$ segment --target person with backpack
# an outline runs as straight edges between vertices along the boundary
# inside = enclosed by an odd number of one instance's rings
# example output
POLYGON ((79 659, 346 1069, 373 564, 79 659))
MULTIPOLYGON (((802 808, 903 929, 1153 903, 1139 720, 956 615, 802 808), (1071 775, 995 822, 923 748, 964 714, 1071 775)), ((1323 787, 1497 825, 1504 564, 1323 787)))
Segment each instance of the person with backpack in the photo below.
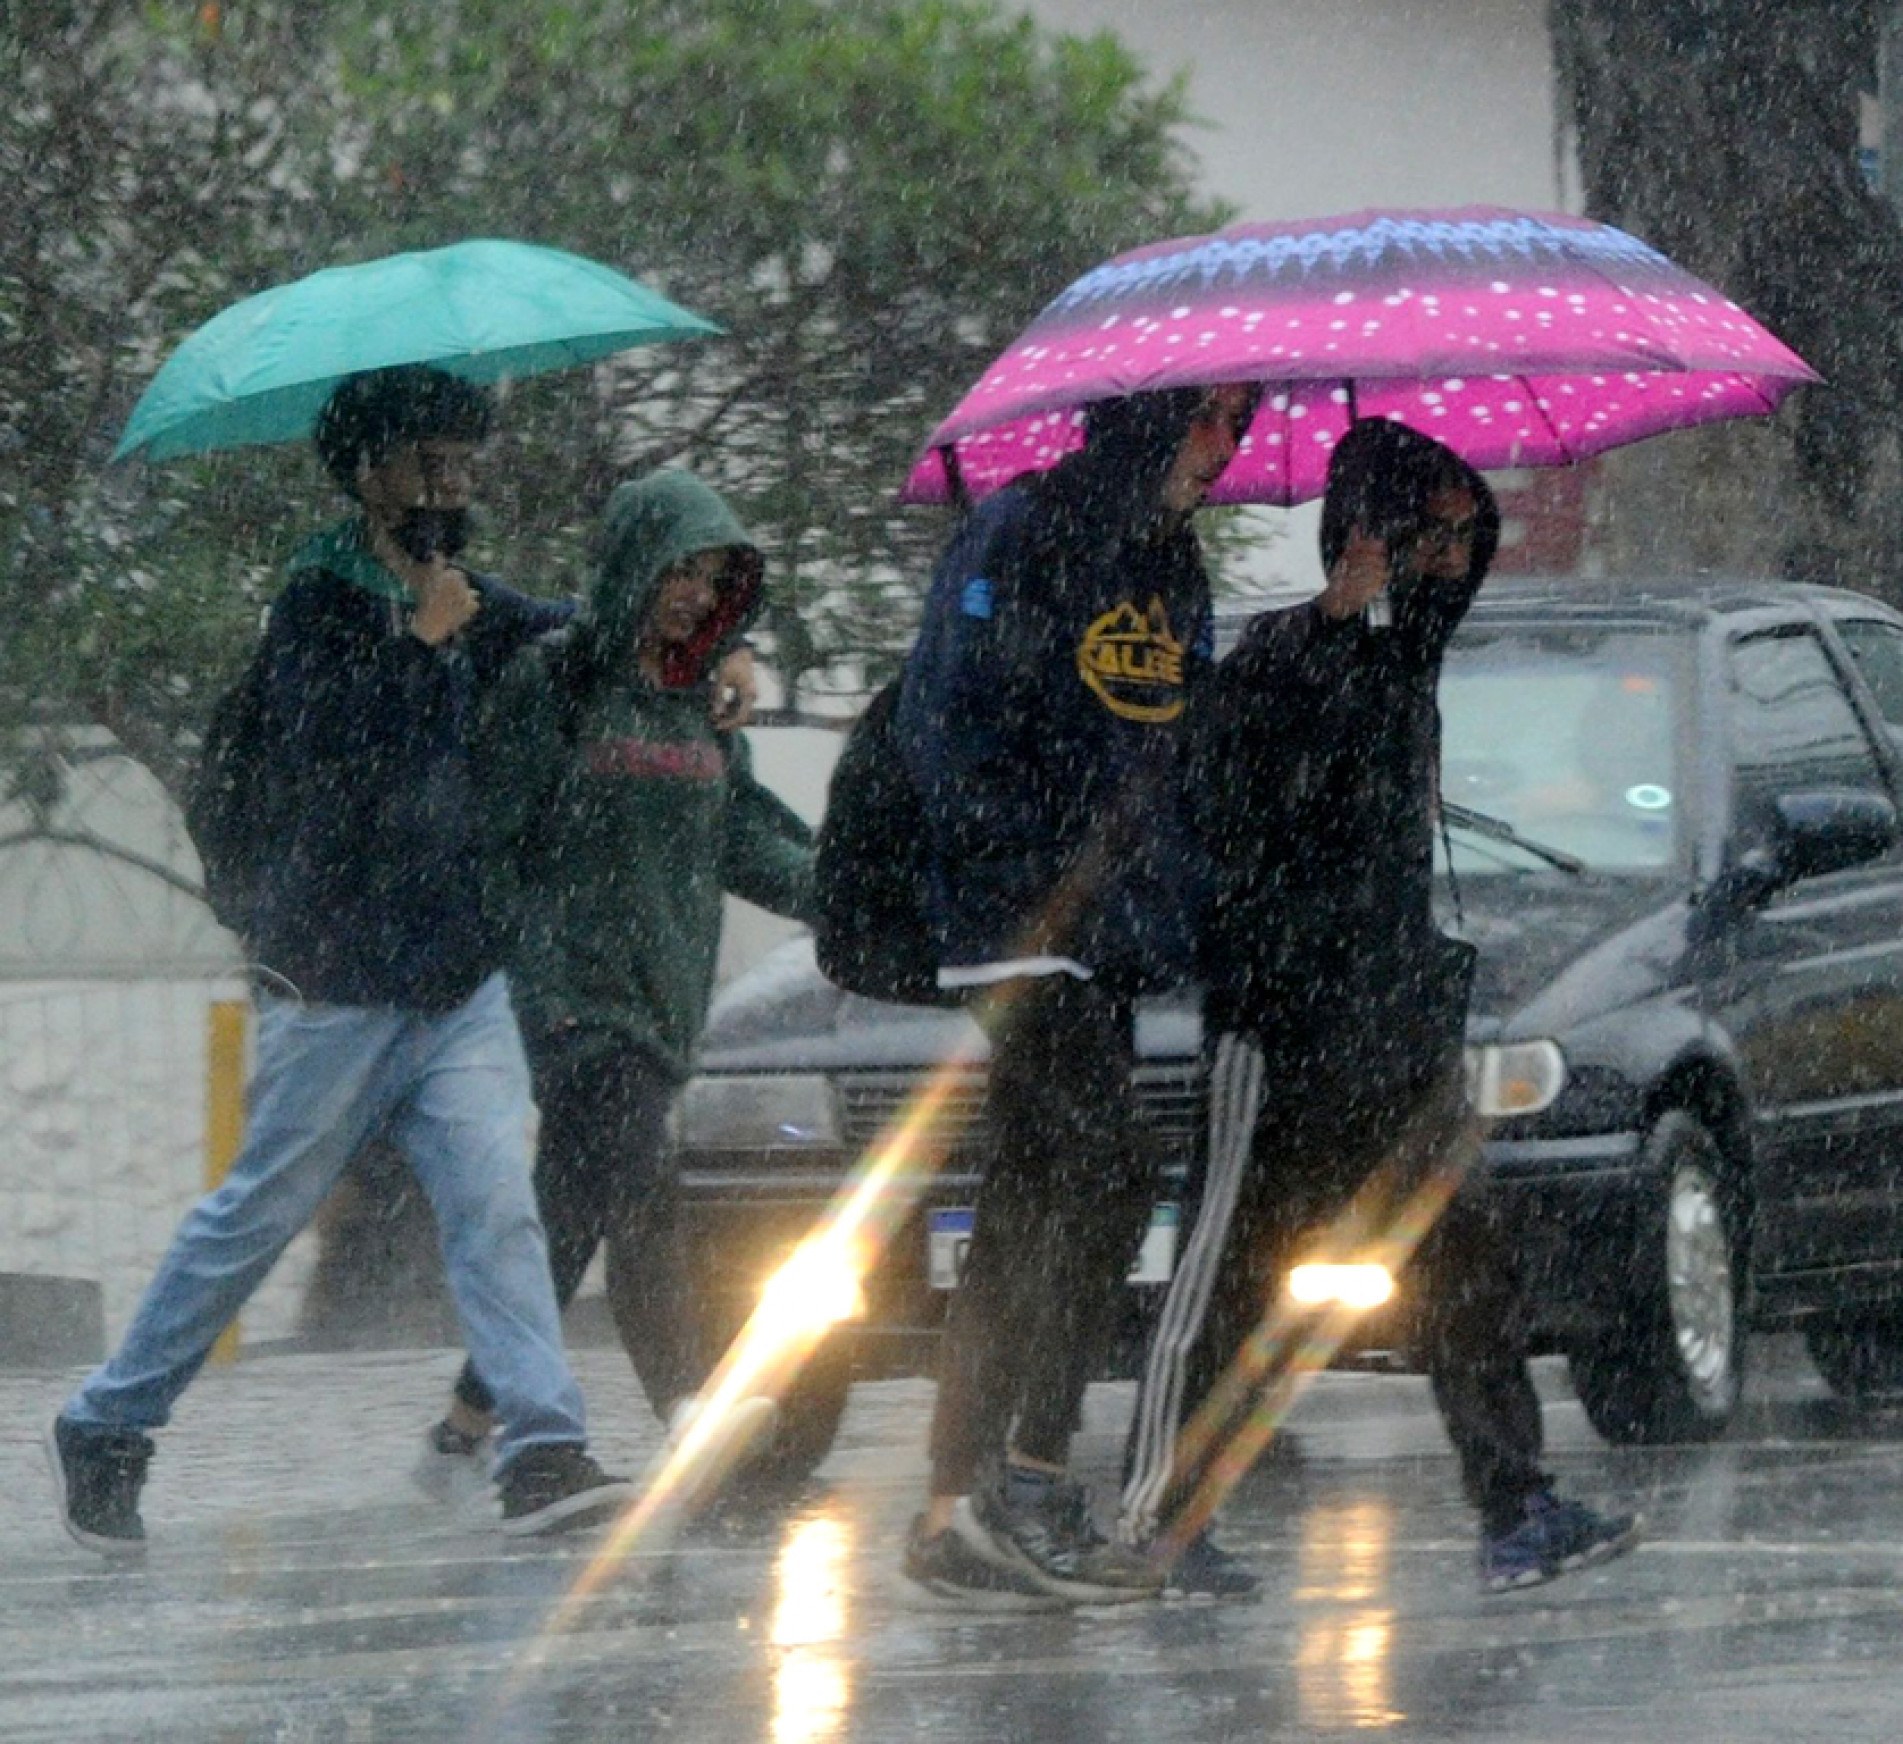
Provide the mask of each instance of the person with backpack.
MULTIPOLYGON (((1387 419, 1354 423, 1332 454, 1319 534, 1327 584, 1314 600, 1257 617, 1202 691, 1189 734, 1191 811, 1211 876, 1200 951, 1210 1127, 1193 1222, 1150 1343, 1129 1440, 1120 1535, 1139 1548, 1166 1532, 1221 1444, 1220 1434, 1183 1470, 1181 1435, 1283 1289, 1286 1268, 1349 1204, 1383 1222, 1473 1136, 1461 1069, 1473 946, 1442 935, 1433 916, 1433 856, 1440 750, 1437 690, 1443 655, 1484 578, 1499 537, 1499 515, 1487 483, 1445 446, 1387 419)), ((1480 1522, 1479 1581, 1490 1592, 1531 1585, 1625 1551, 1639 1524, 1557 1495, 1541 1465, 1541 1412, 1526 1360, 1523 1300, 1510 1248, 1475 1195, 1456 1189, 1411 1263, 1425 1311, 1421 1339, 1439 1408, 1480 1522)), ((1249 1596, 1257 1577, 1201 1531, 1178 1557, 1184 1589, 1222 1598, 1249 1596)))
MULTIPOLYGON (((617 487, 606 509, 597 570, 587 605, 575 624, 519 652, 490 699, 480 737, 489 873, 525 1033, 542 1122, 534 1180, 559 1302, 565 1306, 605 1242, 609 1302, 621 1341, 658 1416, 678 1432, 704 1379, 677 1230, 677 1185, 666 1127, 670 1108, 691 1067, 713 986, 725 892, 784 916, 812 918, 812 832, 752 775, 744 736, 719 732, 708 716, 716 662, 753 621, 762 600, 763 559, 722 497, 692 475, 667 469, 617 487)), ((499 1402, 483 1352, 472 1350, 445 1417, 428 1432, 419 1480, 443 1494, 483 1446, 499 1402)), ((738 1440, 759 1429, 767 1404, 754 1401, 727 1432, 738 1440)))
POLYGON ((1130 396, 1087 407, 1083 451, 990 497, 961 523, 938 566, 897 700, 893 734, 924 823, 926 900, 941 990, 971 999, 993 1050, 984 1116, 989 1140, 966 1271, 949 1309, 931 1432, 932 1495, 908 1536, 903 1568, 913 1583, 972 1607, 1125 1601, 1155 1594, 1159 1573, 1095 1529, 1085 1491, 1066 1475, 1067 1450, 1125 1278, 1151 1219, 1158 1172, 1133 1096, 1135 998, 1190 977, 1195 873, 1182 823, 1177 758, 1180 722, 1211 651, 1210 588, 1191 516, 1237 449, 1258 393, 1243 384, 1130 396))
POLYGON ((226 1181, 188 1213, 116 1352, 80 1384, 49 1429, 47 1450, 63 1524, 79 1543, 108 1556, 138 1555, 145 1541, 139 1501, 158 1429, 216 1341, 367 1140, 385 1133, 402 1147, 433 1205, 450 1287, 470 1345, 494 1391, 500 1425, 494 1463, 504 1532, 525 1535, 599 1520, 631 1500, 631 1486, 603 1472, 586 1450, 582 1400, 568 1364, 530 1179, 530 1078, 476 864, 479 838, 470 733, 482 696, 517 650, 549 624, 551 610, 456 562, 467 532, 473 455, 493 421, 488 392, 434 368, 412 365, 350 376, 329 396, 316 429, 317 453, 356 511, 297 551, 287 586, 272 606, 258 663, 255 729, 270 778, 259 795, 262 842, 243 918, 262 980, 244 1142, 226 1181))

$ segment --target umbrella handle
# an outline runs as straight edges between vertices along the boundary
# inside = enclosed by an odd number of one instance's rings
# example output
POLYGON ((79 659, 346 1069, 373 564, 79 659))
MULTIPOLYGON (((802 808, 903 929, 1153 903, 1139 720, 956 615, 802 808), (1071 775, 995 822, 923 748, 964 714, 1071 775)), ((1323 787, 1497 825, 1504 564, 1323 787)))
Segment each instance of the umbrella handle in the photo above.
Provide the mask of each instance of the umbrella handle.
POLYGON ((946 443, 940 447, 939 452, 947 480, 951 503, 954 509, 961 517, 968 513, 972 507, 972 500, 964 478, 954 443, 946 443))

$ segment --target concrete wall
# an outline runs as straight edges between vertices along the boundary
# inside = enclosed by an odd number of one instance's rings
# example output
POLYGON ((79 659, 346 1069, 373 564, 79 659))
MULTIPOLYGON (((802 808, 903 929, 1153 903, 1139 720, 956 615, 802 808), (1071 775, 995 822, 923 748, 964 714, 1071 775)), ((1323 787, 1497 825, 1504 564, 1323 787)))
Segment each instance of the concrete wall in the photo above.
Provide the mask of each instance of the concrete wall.
MULTIPOLYGON (((242 988, 226 980, 9 983, 0 990, 0 1273, 97 1282, 109 1342, 123 1330, 183 1213, 204 1188, 207 1012, 212 999, 242 997, 242 988)), ((243 1316, 243 1335, 249 1340, 289 1335, 313 1251, 307 1237, 293 1246, 243 1316)), ((0 1366, 21 1358, 0 1333, 0 1366)))

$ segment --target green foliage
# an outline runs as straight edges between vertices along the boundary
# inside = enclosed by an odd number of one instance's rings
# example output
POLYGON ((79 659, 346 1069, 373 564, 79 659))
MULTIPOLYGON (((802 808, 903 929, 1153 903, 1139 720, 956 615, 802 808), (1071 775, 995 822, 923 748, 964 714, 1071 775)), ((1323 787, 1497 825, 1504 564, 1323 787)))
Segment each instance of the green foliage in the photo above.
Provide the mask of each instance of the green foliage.
POLYGON ((386 9, 253 5, 3 4, 10 113, 0 117, 0 175, 30 216, 0 239, 0 611, 22 631, 0 652, 0 704, 104 719, 168 776, 215 683, 240 660, 277 563, 323 509, 316 467, 290 451, 107 473, 102 461, 139 388, 176 340, 237 296, 325 264, 484 234, 524 237, 604 258, 724 323, 729 339, 635 353, 595 371, 517 384, 485 471, 486 561, 545 592, 579 587, 595 512, 617 477, 668 460, 693 465, 730 492, 769 552, 779 656, 793 678, 844 661, 878 671, 907 631, 943 520, 893 503, 917 444, 995 352, 1067 279, 1118 247, 1221 220, 1194 196, 1180 89, 1159 87, 1112 38, 1064 39, 969 0, 446 0, 386 9))

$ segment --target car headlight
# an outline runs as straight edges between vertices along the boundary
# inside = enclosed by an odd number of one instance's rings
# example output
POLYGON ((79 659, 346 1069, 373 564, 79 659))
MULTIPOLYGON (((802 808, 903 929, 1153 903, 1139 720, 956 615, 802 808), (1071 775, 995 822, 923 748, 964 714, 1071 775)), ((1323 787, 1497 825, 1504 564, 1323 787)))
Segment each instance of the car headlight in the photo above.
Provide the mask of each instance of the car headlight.
POLYGON ((1509 1044, 1487 1044, 1469 1048, 1466 1056, 1468 1098, 1475 1110, 1485 1117, 1499 1118, 1536 1114, 1552 1106, 1568 1081, 1565 1058, 1558 1044, 1548 1038, 1509 1044))
POLYGON ((677 1118, 679 1139, 684 1148, 710 1150, 746 1150, 839 1145, 841 1138, 836 1103, 830 1082, 820 1075, 701 1075, 690 1080, 679 1100, 677 1118))

